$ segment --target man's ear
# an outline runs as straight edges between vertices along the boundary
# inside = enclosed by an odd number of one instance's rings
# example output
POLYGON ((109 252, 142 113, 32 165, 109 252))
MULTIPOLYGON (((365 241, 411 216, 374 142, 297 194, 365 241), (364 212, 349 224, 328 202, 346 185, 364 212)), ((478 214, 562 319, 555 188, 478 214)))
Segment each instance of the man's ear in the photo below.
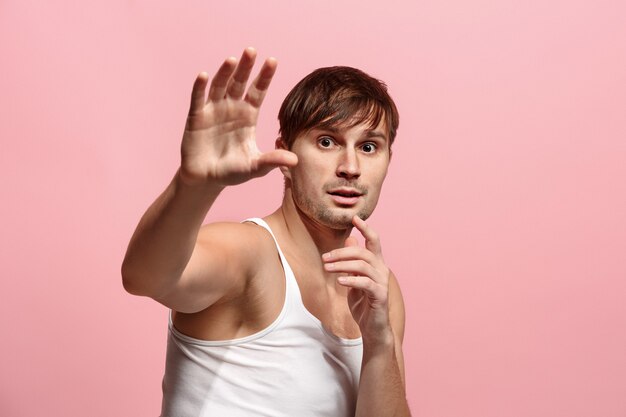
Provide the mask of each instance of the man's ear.
POLYGON ((286 144, 281 136, 280 136, 276 138, 275 145, 275 149, 283 149, 288 150, 288 148, 286 144))
MULTIPOLYGON (((275 149, 280 149, 289 150, 287 145, 283 139, 283 138, 279 136, 276 140, 275 143, 275 149)), ((284 166, 280 166, 279 168, 285 178, 290 179, 290 172, 288 167, 284 166)))

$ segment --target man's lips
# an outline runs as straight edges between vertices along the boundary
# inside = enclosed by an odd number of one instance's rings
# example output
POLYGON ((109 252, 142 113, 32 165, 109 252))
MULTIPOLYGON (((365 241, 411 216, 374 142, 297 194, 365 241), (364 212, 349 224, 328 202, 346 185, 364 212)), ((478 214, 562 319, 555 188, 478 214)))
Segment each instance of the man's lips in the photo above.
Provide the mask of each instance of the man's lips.
POLYGON ((338 189, 333 189, 328 192, 334 202, 340 205, 353 205, 357 203, 359 198, 364 194, 360 191, 356 189, 352 188, 336 188, 338 189))

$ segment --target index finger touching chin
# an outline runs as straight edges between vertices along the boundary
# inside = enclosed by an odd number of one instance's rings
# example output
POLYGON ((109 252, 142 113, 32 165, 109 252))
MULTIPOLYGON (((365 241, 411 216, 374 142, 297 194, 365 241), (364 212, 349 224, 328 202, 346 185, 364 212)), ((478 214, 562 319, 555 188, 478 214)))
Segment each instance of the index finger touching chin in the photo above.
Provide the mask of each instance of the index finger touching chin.
POLYGON ((373 252, 377 254, 381 254, 381 248, 380 241, 378 235, 366 222, 356 215, 353 218, 353 224, 362 235, 365 239, 365 244, 366 248, 373 252))

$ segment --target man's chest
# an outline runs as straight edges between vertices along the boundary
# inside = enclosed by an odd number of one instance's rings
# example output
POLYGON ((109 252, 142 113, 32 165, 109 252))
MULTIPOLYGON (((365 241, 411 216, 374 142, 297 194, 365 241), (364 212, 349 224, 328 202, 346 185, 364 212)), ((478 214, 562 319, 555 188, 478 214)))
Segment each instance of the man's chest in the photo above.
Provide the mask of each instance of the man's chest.
POLYGON ((336 288, 332 276, 330 281, 321 271, 316 271, 312 268, 296 264, 292 267, 299 290, 301 295, 304 308, 321 322, 327 330, 336 336, 346 339, 354 339, 362 336, 358 327, 351 314, 346 297, 347 293, 344 288, 336 288))

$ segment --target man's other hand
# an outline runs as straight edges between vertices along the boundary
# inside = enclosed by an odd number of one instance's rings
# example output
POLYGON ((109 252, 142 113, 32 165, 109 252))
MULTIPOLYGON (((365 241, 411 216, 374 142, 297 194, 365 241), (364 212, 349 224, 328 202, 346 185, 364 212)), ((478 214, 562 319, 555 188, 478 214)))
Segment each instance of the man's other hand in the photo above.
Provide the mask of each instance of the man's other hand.
POLYGON ((390 324, 388 299, 389 295, 389 286, 390 272, 383 259, 379 236, 358 216, 354 216, 353 224, 365 239, 365 247, 359 247, 357 241, 354 237, 348 237, 343 248, 336 249, 323 255, 326 271, 345 274, 337 278, 339 284, 350 288, 348 295, 348 303, 353 317, 359 326, 365 344, 370 346, 393 343, 393 335, 390 324))

